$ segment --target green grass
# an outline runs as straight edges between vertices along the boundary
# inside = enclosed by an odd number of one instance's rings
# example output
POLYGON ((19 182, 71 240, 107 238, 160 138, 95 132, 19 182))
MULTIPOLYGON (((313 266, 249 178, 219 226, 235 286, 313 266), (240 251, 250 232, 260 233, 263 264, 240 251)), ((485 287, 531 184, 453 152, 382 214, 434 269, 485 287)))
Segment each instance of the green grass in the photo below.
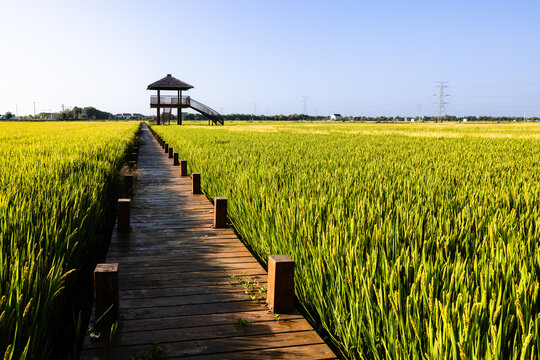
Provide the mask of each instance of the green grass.
POLYGON ((189 162, 189 171, 202 173, 202 187, 208 197, 228 196, 230 222, 264 262, 270 254, 289 254, 296 262, 296 295, 309 314, 330 334, 342 353, 348 358, 385 359, 455 358, 470 359, 535 359, 540 355, 540 250, 540 126, 536 124, 332 124, 236 123, 225 127, 189 126, 153 126, 154 130, 189 162))
MULTIPOLYGON (((139 123, 32 123, 14 123, 0 122, 0 355, 5 359, 49 359, 54 351, 54 339, 61 334, 65 324, 66 313, 73 310, 66 308, 70 294, 70 284, 75 284, 80 278, 79 271, 101 244, 103 227, 105 223, 104 213, 126 153, 134 138, 139 123)), ((65 355, 76 352, 74 348, 65 348, 65 355)))

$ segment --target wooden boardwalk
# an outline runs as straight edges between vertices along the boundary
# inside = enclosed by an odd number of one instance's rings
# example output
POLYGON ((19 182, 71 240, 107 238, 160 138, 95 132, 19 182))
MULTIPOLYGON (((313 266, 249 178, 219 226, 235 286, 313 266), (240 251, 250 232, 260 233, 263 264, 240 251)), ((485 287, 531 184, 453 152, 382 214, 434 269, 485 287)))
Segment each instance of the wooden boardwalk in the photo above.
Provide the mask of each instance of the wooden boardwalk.
POLYGON ((185 357, 211 359, 332 359, 337 357, 299 313, 274 317, 262 301, 252 300, 231 276, 240 276, 266 283, 266 272, 230 229, 212 229, 213 207, 204 195, 192 195, 191 177, 181 177, 179 167, 175 166, 144 126, 138 161, 139 176, 131 209, 132 233, 120 236, 114 232, 107 258, 108 263, 119 262, 120 302, 120 319, 118 329, 110 345, 105 339, 95 340, 86 337, 81 359, 128 359, 131 355, 150 350, 152 342, 158 342, 170 359, 185 357))

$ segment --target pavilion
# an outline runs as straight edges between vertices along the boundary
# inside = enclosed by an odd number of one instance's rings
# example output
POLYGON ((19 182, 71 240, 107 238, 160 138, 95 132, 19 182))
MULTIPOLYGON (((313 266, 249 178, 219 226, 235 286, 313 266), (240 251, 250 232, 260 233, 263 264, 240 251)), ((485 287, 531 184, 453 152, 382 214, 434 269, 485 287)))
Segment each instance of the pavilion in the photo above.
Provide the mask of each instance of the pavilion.
POLYGON ((205 116, 214 124, 224 124, 224 120, 223 116, 211 108, 187 96, 183 96, 181 92, 194 88, 193 86, 174 77, 169 73, 167 76, 147 86, 147 90, 157 90, 157 95, 152 95, 150 101, 150 108, 157 108, 157 125, 164 123, 168 115, 170 120, 171 110, 177 108, 177 124, 182 125, 182 108, 192 108, 205 116), (160 91, 175 91, 176 95, 162 95, 160 91), (163 108, 163 114, 160 112, 163 108))

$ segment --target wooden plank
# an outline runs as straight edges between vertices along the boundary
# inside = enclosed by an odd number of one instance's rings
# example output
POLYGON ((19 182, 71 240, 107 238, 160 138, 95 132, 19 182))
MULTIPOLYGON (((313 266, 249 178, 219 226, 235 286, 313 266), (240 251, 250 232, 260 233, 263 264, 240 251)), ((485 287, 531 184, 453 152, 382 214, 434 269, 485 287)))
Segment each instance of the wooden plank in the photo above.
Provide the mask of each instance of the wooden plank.
MULTIPOLYGON (((266 349, 261 349, 254 351, 237 351, 233 353, 221 354, 223 353, 213 354, 207 354, 200 356, 196 356, 190 357, 190 360, 199 360, 206 359, 211 360, 216 359, 244 359, 248 360, 269 359, 307 360, 323 360, 338 359, 326 344, 315 344, 311 345, 297 346, 266 349)), ((169 359, 178 359, 181 357, 173 357, 169 359)))
POLYGON ((112 252, 112 257, 116 258, 120 258, 124 256, 131 256, 140 254, 142 256, 156 256, 163 255, 171 257, 178 256, 178 257, 188 255, 197 255, 198 257, 203 256, 208 258, 215 257, 222 255, 227 255, 228 257, 243 256, 247 256, 252 254, 246 249, 243 250, 239 249, 232 249, 232 251, 227 251, 227 249, 208 249, 201 255, 201 247, 198 248, 191 248, 175 250, 146 250, 142 249, 138 252, 135 248, 128 254, 124 252, 112 252))
MULTIPOLYGON (((164 343, 181 342, 237 337, 247 337, 255 335, 274 334, 302 331, 308 331, 312 330, 310 326, 305 319, 300 319, 258 322, 244 325, 240 324, 236 320, 229 324, 197 327, 195 332, 192 328, 181 328, 150 330, 134 331, 126 333, 119 331, 111 344, 113 346, 119 346, 142 345, 154 342, 164 343)), ((88 347, 89 349, 103 346, 102 342, 93 342, 88 347)))
MULTIPOLYGON (((116 262, 133 261, 157 261, 175 258, 170 256, 165 252, 158 254, 150 255, 139 252, 141 253, 131 254, 127 253, 122 257, 120 253, 115 256, 107 257, 107 261, 111 262, 116 261, 116 262)), ((207 259, 207 261, 211 261, 217 254, 198 253, 194 252, 185 254, 184 259, 191 259, 196 260, 207 259), (194 253, 197 256, 193 256, 194 253)), ((248 250, 247 252, 235 253, 225 253, 220 255, 220 257, 233 259, 241 257, 253 258, 251 254, 248 250)))
POLYGON ((114 248, 110 249, 110 253, 112 257, 122 257, 130 255, 136 255, 138 254, 150 256, 161 255, 169 255, 170 258, 179 257, 185 255, 200 254, 204 251, 205 256, 218 256, 222 254, 232 255, 230 254, 243 255, 251 254, 244 246, 211 247, 194 244, 183 244, 180 250, 173 247, 160 247, 156 246, 155 248, 138 247, 130 248, 128 253, 123 247, 122 249, 114 248))
POLYGON ((211 270, 207 271, 179 272, 177 273, 142 273, 126 275, 120 274, 120 281, 122 284, 127 281, 131 282, 140 281, 163 281, 178 280, 214 278, 226 276, 232 277, 234 275, 254 276, 257 275, 262 276, 266 275, 265 270, 256 270, 246 271, 245 275, 236 271, 228 273, 218 270, 211 270))
POLYGON ((164 307, 143 308, 133 309, 125 309, 121 308, 121 319, 140 319, 157 317, 176 316, 190 315, 213 314, 244 311, 253 311, 263 309, 263 307, 258 303, 253 301, 245 300, 197 304, 189 304, 164 307))
MULTIPOLYGON (((242 275, 243 271, 250 272, 256 271, 259 273, 265 273, 265 271, 260 264, 251 262, 232 263, 230 264, 214 265, 206 263, 190 265, 187 261, 182 263, 170 264, 164 264, 146 263, 144 268, 145 272, 157 274, 156 273, 164 274, 167 273, 178 273, 199 272, 216 270, 242 275), (163 265, 161 266, 154 266, 156 265, 163 265)), ((141 272, 140 268, 134 267, 122 267, 122 275, 126 275, 137 274, 141 272)))
MULTIPOLYGON (((213 284, 211 285, 204 285, 187 287, 155 288, 151 289, 147 288, 120 291, 120 295, 123 301, 130 299, 141 299, 166 296, 183 296, 192 295, 215 294, 229 293, 233 292, 237 293, 241 291, 241 286, 236 284, 228 285, 230 284, 224 284, 217 286, 213 284)), ((260 284, 266 286, 265 282, 260 284)))
MULTIPOLYGON (((275 348, 282 348, 303 346, 307 345, 324 344, 316 332, 312 331, 305 331, 260 335, 231 337, 227 338, 210 339, 167 343, 160 343, 166 353, 170 358, 200 355, 221 354, 223 358, 227 358, 227 354, 240 351, 251 351, 275 348)), ((115 359, 126 358, 126 354, 132 354, 149 349, 149 345, 136 345, 134 346, 120 346, 112 348, 107 354, 108 358, 115 359)), ((104 356, 106 352, 102 351, 89 352, 87 353, 96 356, 104 356)), ((91 357, 83 357, 83 359, 91 359, 91 357)))
POLYGON ((207 259, 190 259, 176 258, 172 259, 168 258, 163 259, 142 261, 137 259, 130 261, 122 261, 122 269, 141 268, 168 266, 188 266, 191 264, 194 268, 201 267, 211 267, 234 268, 241 268, 244 264, 254 266, 259 263, 251 256, 224 258, 216 258, 213 262, 209 263, 207 259))
POLYGON ((179 244, 193 242, 202 242, 210 244, 215 243, 219 243, 240 242, 235 235, 208 235, 208 233, 194 234, 183 234, 179 233, 169 234, 158 233, 159 237, 149 239, 148 236, 142 236, 138 233, 132 233, 129 238, 122 239, 122 241, 115 241, 110 245, 115 246, 120 246, 124 245, 127 246, 135 244, 149 244, 172 243, 179 244))
MULTIPOLYGON (((207 314, 157 318, 123 320, 122 331, 127 332, 133 331, 166 329, 193 328, 196 332, 198 327, 231 324, 236 323, 239 317, 250 323, 254 323, 264 321, 269 321, 269 312, 266 310, 251 311, 207 314)), ((280 320, 303 319, 302 314, 296 313, 297 314, 281 315, 280 320)))
MULTIPOLYGON (((210 277, 187 279, 161 281, 163 280, 154 280, 150 281, 146 280, 135 281, 121 280, 120 288, 124 290, 131 290, 147 288, 147 289, 160 288, 190 287, 193 286, 205 286, 212 285, 219 286, 227 284, 232 281, 230 274, 217 277, 210 277)), ((266 275, 262 276, 256 276, 258 275, 252 277, 257 281, 261 282, 266 282, 266 275)))
POLYGON ((235 301, 250 301, 249 296, 239 290, 235 292, 205 294, 198 294, 178 296, 176 295, 165 295, 158 297, 138 299, 122 299, 122 310, 138 309, 175 306, 201 304, 222 303, 235 301))

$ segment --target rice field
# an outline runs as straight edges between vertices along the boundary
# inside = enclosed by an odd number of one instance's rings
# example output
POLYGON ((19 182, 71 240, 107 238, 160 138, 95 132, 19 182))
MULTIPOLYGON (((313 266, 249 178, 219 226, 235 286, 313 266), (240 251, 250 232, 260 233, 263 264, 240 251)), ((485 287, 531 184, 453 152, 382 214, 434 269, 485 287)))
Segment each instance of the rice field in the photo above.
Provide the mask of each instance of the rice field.
MULTIPOLYGON (((0 356, 4 359, 50 359, 58 349, 53 349, 55 339, 63 334, 66 327, 82 331, 80 315, 67 306, 69 297, 73 295, 74 287, 80 279, 80 270, 90 261, 97 248, 102 246, 106 209, 110 203, 119 171, 124 163, 126 153, 133 142, 139 124, 133 122, 97 123, 84 122, 70 123, 0 123, 0 356), (66 324, 66 319, 73 320, 74 324, 66 324)), ((75 342, 71 347, 61 349, 62 357, 75 356, 77 351, 75 342)))
POLYGON ((156 132, 188 161, 190 172, 202 172, 202 188, 208 197, 228 196, 230 221, 245 241, 264 262, 269 254, 289 254, 296 262, 296 294, 300 304, 347 358, 376 359, 538 359, 540 354, 540 125, 533 124, 327 124, 241 123, 218 127, 191 125, 153 127, 156 132))

